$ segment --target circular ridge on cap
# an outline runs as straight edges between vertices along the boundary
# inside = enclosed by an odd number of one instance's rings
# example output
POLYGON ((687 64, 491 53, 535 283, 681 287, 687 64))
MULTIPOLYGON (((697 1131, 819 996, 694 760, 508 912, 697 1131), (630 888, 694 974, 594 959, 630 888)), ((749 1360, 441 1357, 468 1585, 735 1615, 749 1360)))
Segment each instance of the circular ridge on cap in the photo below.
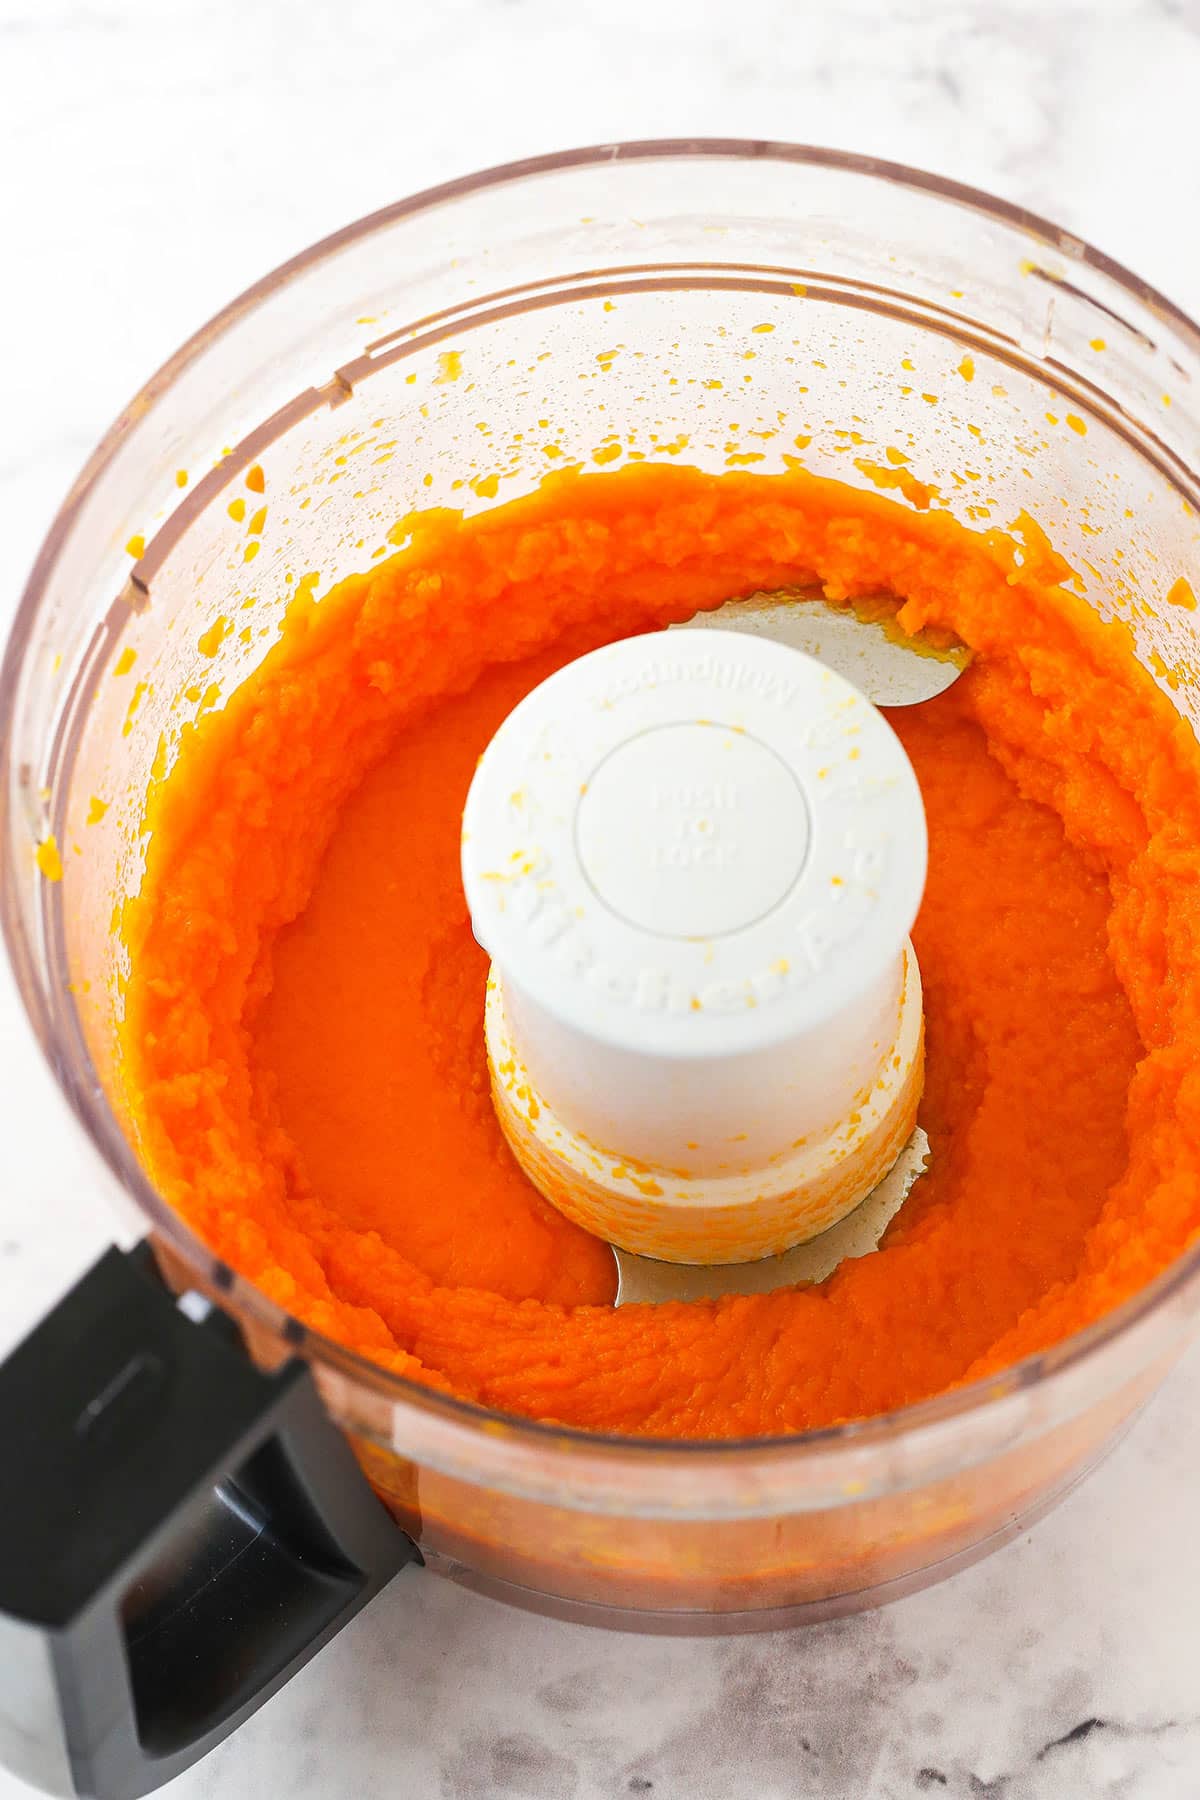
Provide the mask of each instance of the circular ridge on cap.
POLYGON ((900 956, 924 889, 927 839, 920 789, 903 748, 887 721, 849 682, 802 652, 766 639, 703 629, 622 639, 563 666, 524 698, 499 728, 479 762, 463 812, 462 874, 474 932, 505 980, 567 1025, 613 1045, 684 1058, 755 1049, 818 1024, 870 986, 900 956))

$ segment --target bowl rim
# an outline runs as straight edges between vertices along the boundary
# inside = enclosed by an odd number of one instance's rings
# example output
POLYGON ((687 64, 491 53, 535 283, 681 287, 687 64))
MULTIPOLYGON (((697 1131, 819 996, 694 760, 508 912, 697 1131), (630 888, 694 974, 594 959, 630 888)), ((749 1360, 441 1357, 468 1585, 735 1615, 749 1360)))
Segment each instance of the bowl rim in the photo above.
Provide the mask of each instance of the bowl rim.
MULTIPOLYGON (((1037 213, 955 180, 877 157, 817 146, 756 139, 692 137, 614 142, 528 157, 455 178, 389 204, 321 238, 250 285, 189 337, 145 383, 99 441, 72 484, 46 532, 14 615, 0 670, 0 923, 24 1009, 63 1095, 121 1187, 157 1235, 258 1327, 393 1406, 440 1417, 472 1431, 497 1429, 532 1450, 628 1456, 694 1472, 704 1460, 730 1468, 740 1462, 783 1459, 790 1470, 841 1450, 861 1450, 914 1438, 988 1412, 1013 1395, 1095 1362, 1101 1352, 1200 1283, 1200 1242, 1136 1294, 1080 1331, 991 1375, 885 1413, 796 1433, 723 1439, 685 1439, 596 1431, 527 1417, 451 1395, 380 1365, 295 1319, 251 1282, 223 1263, 150 1186, 91 1068, 75 1069, 56 1052, 56 1029, 35 964, 32 943, 16 902, 8 820, 14 696, 44 591, 60 551, 88 497, 129 433, 203 351, 247 314, 321 262, 400 221, 475 194, 575 168, 676 159, 768 160, 885 181, 1008 225, 1102 275, 1172 327, 1200 359, 1200 327, 1184 310, 1125 266, 1037 213)), ((347 1427, 370 1439, 371 1428, 356 1420, 347 1427)), ((406 1452, 393 1429, 387 1447, 406 1452)))

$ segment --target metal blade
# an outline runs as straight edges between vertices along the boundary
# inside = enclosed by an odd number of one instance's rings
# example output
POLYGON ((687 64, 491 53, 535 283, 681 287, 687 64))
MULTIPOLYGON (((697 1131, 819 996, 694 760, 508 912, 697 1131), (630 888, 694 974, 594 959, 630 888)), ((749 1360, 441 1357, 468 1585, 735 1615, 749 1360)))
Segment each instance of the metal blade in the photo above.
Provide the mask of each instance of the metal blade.
POLYGON ((863 1256, 877 1248, 884 1231, 927 1166, 930 1147, 925 1131, 918 1126, 888 1173, 855 1210, 824 1233, 779 1255, 755 1262, 706 1266, 670 1263, 632 1254, 613 1246, 619 1276, 615 1305, 685 1301, 735 1294, 768 1293, 780 1288, 816 1284, 826 1279, 846 1259, 863 1256))
POLYGON ((669 629, 707 628, 744 632, 764 636, 805 652, 848 679, 872 703, 881 706, 915 705, 942 693, 957 679, 970 660, 970 651, 960 645, 942 646, 902 633, 896 625, 893 604, 853 601, 840 606, 828 601, 818 589, 808 588, 756 594, 701 613, 669 629))

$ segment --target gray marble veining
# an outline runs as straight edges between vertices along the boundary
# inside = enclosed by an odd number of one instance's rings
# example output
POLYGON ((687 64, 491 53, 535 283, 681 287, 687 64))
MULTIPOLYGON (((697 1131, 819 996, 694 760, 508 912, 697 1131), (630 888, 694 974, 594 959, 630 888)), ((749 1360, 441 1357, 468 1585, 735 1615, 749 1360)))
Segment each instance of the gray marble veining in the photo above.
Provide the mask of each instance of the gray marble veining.
MULTIPOLYGON (((469 169, 570 143, 702 132, 823 142, 935 168, 1046 212, 1200 311, 1199 14, 1193 0, 848 0, 838 8, 796 0, 607 1, 447 0, 419 8, 378 0, 298 7, 260 0, 0 0, 0 237, 7 249, 0 304, 5 373, 0 440, 0 629, 54 507, 94 441, 148 372, 230 295, 315 237, 397 196, 469 169)), ((516 1613, 410 1570, 227 1746, 176 1784, 177 1800, 320 1800, 345 1793, 367 1800, 801 1800, 1187 1800, 1200 1795, 1200 1547, 1194 1525, 1200 1476, 1200 1361, 1181 1367, 1105 1466, 1034 1534, 948 1584, 874 1615, 798 1633, 722 1641, 662 1640, 594 1632, 516 1613)), ((106 1240, 94 1177, 19 1013, 6 969, 0 977, 0 1343, 5 1349, 106 1240)), ((26 1791, 0 1772, 0 1800, 26 1791)))

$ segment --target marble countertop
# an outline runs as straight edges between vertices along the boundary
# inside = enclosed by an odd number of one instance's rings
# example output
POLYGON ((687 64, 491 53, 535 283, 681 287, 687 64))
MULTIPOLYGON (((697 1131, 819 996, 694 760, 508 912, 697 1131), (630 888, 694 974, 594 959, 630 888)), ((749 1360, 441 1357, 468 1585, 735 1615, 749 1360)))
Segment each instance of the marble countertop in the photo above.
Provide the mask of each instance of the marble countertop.
MULTIPOLYGON (((140 381, 229 296, 316 237, 406 192, 477 167, 565 145, 617 138, 705 133, 827 142, 949 173, 1047 213, 1133 267, 1194 313, 1200 310, 1199 18, 1196 0, 913 0, 745 0, 735 8, 698 0, 429 0, 350 0, 299 7, 268 0, 0 0, 0 237, 8 248, 0 307, 5 369, 0 434, 0 632, 58 499, 93 443, 140 381)), ((603 1633, 524 1615, 409 1571, 231 1741, 173 1787, 179 1800, 367 1795, 456 1800, 703 1800, 896 1800, 925 1793, 951 1800, 1182 1800, 1200 1793, 1200 1541, 1200 1357, 1193 1355, 1169 1381, 1103 1469, 1031 1535, 950 1583, 875 1614, 798 1633, 726 1640, 661 1640, 603 1633)), ((93 1173, 0 969, 0 1353, 107 1240, 93 1173)), ((28 1792, 0 1771, 0 1800, 28 1792)))

